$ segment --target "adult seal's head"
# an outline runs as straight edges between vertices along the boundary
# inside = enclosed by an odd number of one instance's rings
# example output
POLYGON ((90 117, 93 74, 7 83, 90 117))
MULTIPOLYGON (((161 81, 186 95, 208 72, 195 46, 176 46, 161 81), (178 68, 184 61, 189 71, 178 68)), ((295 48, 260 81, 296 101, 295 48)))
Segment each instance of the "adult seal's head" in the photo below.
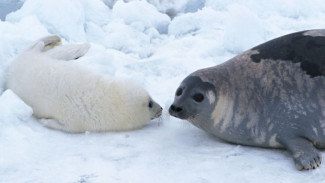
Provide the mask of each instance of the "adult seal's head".
POLYGON ((171 115, 181 119, 191 119, 198 118, 201 116, 205 116, 210 114, 212 109, 213 109, 216 97, 216 92, 215 87, 212 83, 202 81, 200 77, 194 76, 190 76, 185 78, 176 91, 175 96, 174 103, 170 106, 169 111, 171 115))

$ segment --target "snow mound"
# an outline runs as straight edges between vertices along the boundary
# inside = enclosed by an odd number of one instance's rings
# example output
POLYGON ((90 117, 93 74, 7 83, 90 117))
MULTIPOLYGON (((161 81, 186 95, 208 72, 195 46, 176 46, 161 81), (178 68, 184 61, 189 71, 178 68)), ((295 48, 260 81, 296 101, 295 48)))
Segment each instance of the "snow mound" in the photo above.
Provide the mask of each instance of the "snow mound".
POLYGON ((32 16, 36 16, 43 25, 47 28, 48 32, 54 34, 58 34, 68 40, 77 41, 86 41, 84 29, 85 13, 82 4, 77 0, 60 0, 52 1, 34 0, 32 1, 26 1, 23 5, 21 9, 15 12, 8 15, 7 16, 6 20, 10 22, 17 22, 25 17, 32 16))
POLYGON ((91 23, 87 23, 87 34, 88 40, 105 46, 107 48, 116 50, 124 53, 125 54, 129 54, 135 57, 143 58, 150 57, 153 53, 157 46, 162 42, 163 42, 163 38, 156 29, 151 27, 146 29, 140 24, 135 24, 129 25, 125 24, 122 19, 113 19, 109 24, 102 27, 102 28, 95 24, 91 23))
POLYGON ((92 1, 86 0, 80 0, 80 1, 82 5, 85 17, 85 22, 91 22, 99 26, 102 26, 107 24, 110 22, 111 10, 100 0, 90 0, 92 1))
POLYGON ((1 110, 0 117, 0 122, 1 120, 0 126, 9 125, 10 125, 18 121, 26 121, 31 117, 33 112, 32 108, 27 105, 15 94, 10 90, 6 90, 1 96, 0 94, 0 112, 1 110))
POLYGON ((123 19, 125 23, 129 25, 133 25, 138 27, 142 27, 146 29, 153 27, 158 30, 159 33, 167 33, 167 28, 170 21, 170 18, 166 15, 159 12, 154 6, 150 4, 145 1, 132 1, 128 3, 126 3, 122 1, 118 1, 114 6, 112 12, 112 18, 115 19, 123 19))
MULTIPOLYGON (((63 39, 74 42, 85 42, 89 37, 88 33, 89 29, 92 30, 92 25, 96 25, 97 30, 94 32, 100 32, 102 26, 106 25, 110 22, 111 10, 100 0, 86 1, 88 0, 72 0, 64 1, 66 0, 51 1, 47 2, 40 0, 33 1, 26 1, 20 10, 12 13, 7 16, 7 22, 14 23, 19 22, 27 17, 33 17, 37 19, 46 29, 49 34, 56 34, 60 35, 63 39)), ((32 27, 34 25, 29 25, 32 27)))
MULTIPOLYGON (((224 21, 223 22, 224 15, 210 8, 203 8, 205 9, 199 11, 195 13, 190 13, 184 14, 174 18, 172 22, 170 24, 168 28, 168 31, 170 35, 174 35, 177 37, 182 37, 190 35, 196 35, 202 33, 212 33, 208 31, 213 31, 213 33, 216 33, 216 31, 221 31, 222 26, 224 21)), ((219 36, 214 36, 217 37, 219 36)))
POLYGON ((225 27, 224 43, 223 44, 226 49, 230 52, 237 54, 244 51, 248 48, 250 48, 262 43, 266 40, 266 32, 267 34, 266 27, 268 25, 264 25, 258 16, 258 15, 253 12, 244 6, 239 5, 235 4, 236 5, 229 6, 228 12, 229 16, 228 16, 223 20, 226 22, 224 27, 225 27))

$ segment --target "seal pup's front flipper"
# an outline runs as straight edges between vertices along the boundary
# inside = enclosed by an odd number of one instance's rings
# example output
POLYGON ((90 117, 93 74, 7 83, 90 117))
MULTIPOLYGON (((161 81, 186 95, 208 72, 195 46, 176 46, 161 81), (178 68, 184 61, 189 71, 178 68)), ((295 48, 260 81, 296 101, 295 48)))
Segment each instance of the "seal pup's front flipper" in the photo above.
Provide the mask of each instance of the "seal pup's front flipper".
POLYGON ((47 119, 43 118, 38 120, 43 126, 53 129, 57 130, 68 131, 65 129, 67 129, 65 125, 64 124, 59 122, 58 120, 54 119, 47 119))
POLYGON ((298 170, 308 170, 317 168, 321 163, 322 159, 321 155, 311 142, 306 139, 302 137, 294 137, 290 138, 286 137, 282 139, 279 139, 280 143, 291 153, 295 162, 295 164, 298 170))
POLYGON ((53 47, 53 48, 48 50, 45 52, 44 53, 52 58, 66 61, 73 60, 77 59, 85 55, 88 51, 90 47, 90 44, 88 43, 85 43, 81 44, 69 44, 53 47))

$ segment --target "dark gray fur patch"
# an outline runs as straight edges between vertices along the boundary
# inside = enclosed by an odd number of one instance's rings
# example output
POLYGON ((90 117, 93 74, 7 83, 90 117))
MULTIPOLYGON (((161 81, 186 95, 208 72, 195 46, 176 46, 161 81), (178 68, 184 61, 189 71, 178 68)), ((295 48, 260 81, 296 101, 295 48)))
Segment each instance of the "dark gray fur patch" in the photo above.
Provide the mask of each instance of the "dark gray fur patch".
MULTIPOLYGON (((321 36, 314 36, 303 34, 309 31, 303 31, 286 35, 272 40, 255 47, 251 49, 259 52, 260 53, 251 56, 251 58, 254 62, 259 63, 263 59, 268 59, 272 60, 277 61, 277 60, 290 61, 294 63, 299 63, 302 70, 312 77, 325 76, 325 37, 321 36)), ((325 30, 313 30, 314 34, 318 31, 321 33, 325 30)))

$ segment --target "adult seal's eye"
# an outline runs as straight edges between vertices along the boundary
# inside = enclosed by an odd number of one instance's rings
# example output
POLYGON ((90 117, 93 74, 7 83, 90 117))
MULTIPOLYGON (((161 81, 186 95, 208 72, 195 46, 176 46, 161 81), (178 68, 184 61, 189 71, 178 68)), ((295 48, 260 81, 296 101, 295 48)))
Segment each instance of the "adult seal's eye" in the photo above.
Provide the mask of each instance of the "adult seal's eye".
POLYGON ((182 95, 183 90, 180 88, 178 88, 176 92, 176 96, 178 96, 182 95))
POLYGON ((203 94, 199 93, 195 94, 192 98, 197 102, 202 102, 204 98, 203 94))
POLYGON ((153 107, 153 105, 152 101, 149 101, 148 107, 151 108, 153 107))

